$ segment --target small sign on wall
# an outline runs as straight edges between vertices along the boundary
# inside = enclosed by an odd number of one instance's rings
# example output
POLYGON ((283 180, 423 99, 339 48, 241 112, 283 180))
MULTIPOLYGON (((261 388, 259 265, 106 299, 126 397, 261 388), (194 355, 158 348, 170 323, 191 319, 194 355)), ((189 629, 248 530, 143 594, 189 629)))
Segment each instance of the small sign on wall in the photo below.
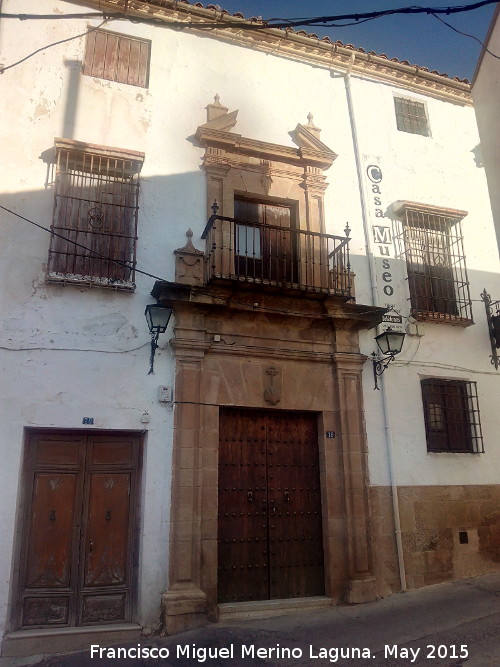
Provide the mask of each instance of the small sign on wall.
POLYGON ((335 438, 335 432, 333 431, 326 431, 326 438, 335 438))
POLYGON ((94 418, 92 417, 83 417, 82 422, 83 425, 93 425, 94 423, 94 418))

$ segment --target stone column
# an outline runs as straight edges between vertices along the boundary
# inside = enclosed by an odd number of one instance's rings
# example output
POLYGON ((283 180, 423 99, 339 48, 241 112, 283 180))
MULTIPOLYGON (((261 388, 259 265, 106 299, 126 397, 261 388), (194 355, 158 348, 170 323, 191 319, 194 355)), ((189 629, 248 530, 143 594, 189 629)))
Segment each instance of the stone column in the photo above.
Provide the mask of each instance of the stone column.
POLYGON ((162 595, 162 634, 172 634, 205 624, 207 620, 207 602, 206 595, 201 588, 201 552, 202 476, 202 442, 201 435, 202 423, 201 386, 203 361, 208 345, 203 339, 204 333, 192 313, 176 312, 176 338, 172 343, 176 361, 175 397, 172 490, 169 589, 162 595), (183 337, 189 331, 189 340, 183 337))
POLYGON ((367 447, 363 412, 362 367, 367 358, 359 353, 357 343, 358 335, 357 331, 352 331, 346 322, 346 326, 337 328, 337 350, 334 354, 335 369, 338 393, 339 420, 341 432, 346 518, 348 573, 348 583, 347 602, 358 603, 375 600, 377 596, 372 561, 369 512, 367 447))

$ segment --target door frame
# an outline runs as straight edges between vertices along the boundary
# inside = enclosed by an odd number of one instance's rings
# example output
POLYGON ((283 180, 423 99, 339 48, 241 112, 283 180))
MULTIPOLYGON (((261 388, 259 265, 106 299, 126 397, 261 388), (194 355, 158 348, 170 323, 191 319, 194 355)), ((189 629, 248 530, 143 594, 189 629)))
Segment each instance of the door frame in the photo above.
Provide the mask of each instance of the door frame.
MULTIPOLYGON (((21 463, 18 490, 18 504, 15 519, 11 586, 6 621, 6 629, 7 633, 35 630, 42 632, 46 630, 52 632, 74 630, 91 630, 96 627, 106 627, 106 623, 99 622, 82 625, 56 625, 43 627, 37 626, 21 628, 22 600, 20 594, 21 578, 26 564, 23 560, 27 548, 28 532, 25 528, 31 503, 31 495, 33 488, 33 470, 30 471, 30 439, 38 434, 68 436, 133 436, 137 438, 139 448, 135 484, 135 505, 130 525, 131 529, 129 544, 132 551, 129 558, 130 576, 130 621, 113 621, 113 624, 127 624, 134 623, 137 615, 139 571, 140 527, 142 512, 142 482, 145 436, 144 430, 102 429, 80 429, 45 427, 24 427, 21 463)), ((81 554, 83 532, 80 532, 80 538, 77 544, 75 534, 74 543, 76 550, 72 561, 80 560, 81 554)), ((81 573, 76 574, 80 586, 81 573)))
POLYGON ((205 294, 179 295, 164 284, 153 293, 158 300, 174 309, 176 323, 175 338, 169 342, 175 358, 175 403, 173 421, 172 498, 170 522, 169 586, 162 596, 162 631, 172 634, 203 625, 219 616, 217 597, 217 505, 220 407, 265 408, 272 406, 279 410, 308 411, 318 414, 318 426, 326 595, 334 601, 362 602, 375 600, 377 595, 371 548, 367 445, 364 424, 362 370, 367 357, 359 353, 358 331, 366 325, 353 319, 351 310, 365 312, 368 307, 341 303, 336 298, 316 300, 301 298, 294 300, 292 313, 286 295, 260 295, 266 306, 277 309, 270 313, 251 309, 256 293, 235 289, 229 292, 217 287, 213 291, 224 296, 224 303, 216 302, 205 294), (314 344, 304 341, 304 330, 314 334, 314 344))

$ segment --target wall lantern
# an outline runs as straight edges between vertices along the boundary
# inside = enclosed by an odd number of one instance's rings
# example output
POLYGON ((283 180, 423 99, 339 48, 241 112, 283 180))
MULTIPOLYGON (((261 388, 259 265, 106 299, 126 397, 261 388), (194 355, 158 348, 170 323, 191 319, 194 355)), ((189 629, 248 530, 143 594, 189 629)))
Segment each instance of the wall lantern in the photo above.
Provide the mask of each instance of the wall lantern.
POLYGON ((148 374, 153 374, 154 358, 158 343, 159 334, 165 332, 169 322, 172 312, 172 308, 166 307, 159 304, 149 304, 145 310, 145 315, 151 335, 151 345, 150 366, 150 370, 148 374))
POLYGON ((374 389, 379 389, 378 384, 378 377, 382 375, 388 366, 390 362, 394 360, 395 356, 401 352, 406 333, 395 331, 389 327, 374 338, 383 356, 382 358, 378 359, 373 351, 373 366, 375 385, 374 389))
POLYGON ((487 321, 492 353, 490 357, 491 364, 494 365, 496 370, 498 370, 500 366, 500 356, 498 352, 500 348, 500 300, 492 301, 490 296, 485 289, 484 289, 480 296, 485 305, 487 321))

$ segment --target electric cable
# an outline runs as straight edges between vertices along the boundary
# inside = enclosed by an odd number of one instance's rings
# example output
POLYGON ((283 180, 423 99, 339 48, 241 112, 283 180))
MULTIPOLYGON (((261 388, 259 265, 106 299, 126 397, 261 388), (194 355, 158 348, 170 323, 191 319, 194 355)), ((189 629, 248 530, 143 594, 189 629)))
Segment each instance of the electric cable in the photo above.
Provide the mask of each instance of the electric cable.
POLYGON ((494 53, 486 47, 485 43, 475 36, 471 34, 463 32, 459 30, 447 22, 442 19, 442 18, 431 12, 432 16, 446 26, 455 32, 459 34, 470 38, 474 40, 480 44, 486 53, 487 53, 493 57, 500 60, 500 56, 494 53))
MULTIPOLYGON (((118 265, 133 268, 130 263, 114 259, 101 254, 94 250, 54 232, 50 229, 23 216, 0 204, 1 209, 35 226, 43 231, 50 233, 106 260, 117 263, 118 265)), ((419 339, 416 351, 410 360, 395 360, 395 366, 438 366, 443 369, 465 371, 477 374, 498 375, 492 371, 480 371, 461 367, 453 365, 441 364, 434 362, 416 361, 415 357, 419 350, 421 341, 419 339)), ((106 353, 129 353, 140 349, 150 343, 144 343, 136 347, 125 350, 81 350, 77 348, 57 348, 43 347, 11 348, 0 345, 0 349, 8 351, 35 351, 39 350, 50 351, 90 351, 106 353)), ((252 304, 235 300, 231 298, 217 295, 197 289, 198 294, 223 301, 228 305, 238 305, 250 309, 252 304)), ((253 304, 253 308, 263 312, 269 312, 286 315, 305 317, 307 313, 271 308, 253 304)), ((184 291, 184 286, 179 286, 163 278, 135 267, 135 272, 168 284, 172 290, 184 291)), ((227 346, 236 344, 238 349, 242 348, 255 349, 276 349, 263 346, 238 345, 236 341, 230 343, 222 340, 227 346)), ((283 348, 282 352, 303 352, 307 354, 310 351, 283 348)), ((330 353, 315 351, 315 355, 328 357, 330 353)), ((483 303, 483 299, 470 299, 471 302, 479 302, 483 303)), ((365 311, 357 314, 361 315, 370 314, 371 311, 365 311)), ((321 315, 328 317, 325 313, 321 315)))
MULTIPOLYGON (((94 249, 90 248, 52 230, 0 204, 0 208, 9 213, 25 221, 50 234, 68 242, 104 260, 115 263, 122 267, 129 268, 140 274, 168 284, 175 289, 176 285, 167 279, 145 271, 138 268, 131 263, 124 260, 119 260, 100 253, 94 249)), ((203 295, 233 303, 236 305, 241 305, 284 314, 305 316, 307 314, 268 308, 255 304, 235 301, 228 297, 219 296, 198 290, 197 293, 203 295)), ((485 303, 482 299, 470 299, 471 302, 485 303)), ((184 286, 178 286, 179 291, 184 291, 184 286)), ((370 310, 358 314, 361 315, 369 314, 370 310)))
POLYGON ((102 18, 103 22, 95 28, 91 28, 83 33, 50 44, 40 48, 16 62, 1 68, 0 74, 24 62, 38 53, 52 47, 84 36, 89 32, 99 29, 105 23, 112 20, 126 20, 132 22, 166 27, 182 30, 186 29, 209 30, 228 28, 234 28, 240 30, 263 30, 271 28, 287 30, 302 26, 333 27, 339 28, 356 25, 387 16, 402 14, 410 15, 419 14, 426 14, 438 19, 446 26, 455 32, 478 42, 489 54, 498 59, 500 57, 489 50, 484 43, 477 37, 459 30, 436 15, 443 14, 447 15, 472 11, 491 4, 496 4, 497 0, 482 0, 473 4, 454 7, 424 7, 416 6, 362 13, 292 19, 273 18, 256 22, 248 19, 246 23, 241 19, 236 22, 227 17, 224 21, 212 22, 205 22, 179 21, 167 22, 160 18, 135 16, 133 17, 127 14, 106 12, 76 13, 59 15, 47 14, 22 14, 0 13, 0 18, 10 18, 22 20, 42 20, 85 19, 102 18), (350 20, 354 22, 340 24, 332 22, 350 20))
POLYGON ((150 347, 150 341, 146 342, 141 344, 136 347, 122 350, 117 349, 115 350, 110 350, 94 348, 91 349, 87 348, 52 347, 41 346, 27 347, 16 347, 0 346, 1 350, 12 352, 50 351, 54 351, 63 352, 67 351, 72 352, 90 352, 112 354, 120 354, 134 352, 139 350, 146 346, 150 347))
MULTIPOLYGON (((90 253, 94 256, 116 264, 122 267, 128 268, 140 274, 168 284, 173 291, 184 292, 187 286, 174 283, 164 278, 137 268, 133 263, 122 260, 118 260, 102 254, 97 251, 60 234, 0 204, 1 209, 30 224, 50 234, 68 242, 90 253)), ((307 317, 307 313, 266 307, 256 303, 241 302, 228 297, 207 292, 197 289, 196 293, 205 296, 222 301, 229 305, 232 304, 245 307, 250 309, 280 314, 307 317)), ((371 311, 357 313, 361 316, 371 311)), ((329 317, 328 314, 322 313, 323 317, 329 317)))
MULTIPOLYGON (((398 14, 443 14, 447 15, 472 11, 491 4, 496 4, 497 0, 481 0, 470 4, 442 7, 431 7, 411 6, 368 12, 312 17, 302 17, 294 19, 285 19, 278 17, 267 19, 260 19, 256 22, 246 18, 247 23, 227 18, 223 21, 201 24, 197 22, 169 22, 168 26, 183 28, 204 27, 212 29, 227 27, 236 27, 240 29, 251 29, 282 28, 315 25, 323 25, 331 21, 373 19, 398 14)), ((166 23, 161 19, 150 17, 133 16, 120 12, 88 12, 62 15, 44 14, 24 14, 0 13, 0 18, 16 18, 20 20, 35 20, 86 19, 100 17, 106 20, 127 20, 140 23, 166 23)))
POLYGON ((0 66, 0 74, 2 74, 6 71, 26 61, 35 55, 54 46, 68 42, 85 36, 90 33, 100 29, 109 19, 105 19, 97 26, 92 28, 88 28, 85 32, 79 34, 62 40, 57 41, 42 47, 38 49, 19 60, 7 66, 0 66))

